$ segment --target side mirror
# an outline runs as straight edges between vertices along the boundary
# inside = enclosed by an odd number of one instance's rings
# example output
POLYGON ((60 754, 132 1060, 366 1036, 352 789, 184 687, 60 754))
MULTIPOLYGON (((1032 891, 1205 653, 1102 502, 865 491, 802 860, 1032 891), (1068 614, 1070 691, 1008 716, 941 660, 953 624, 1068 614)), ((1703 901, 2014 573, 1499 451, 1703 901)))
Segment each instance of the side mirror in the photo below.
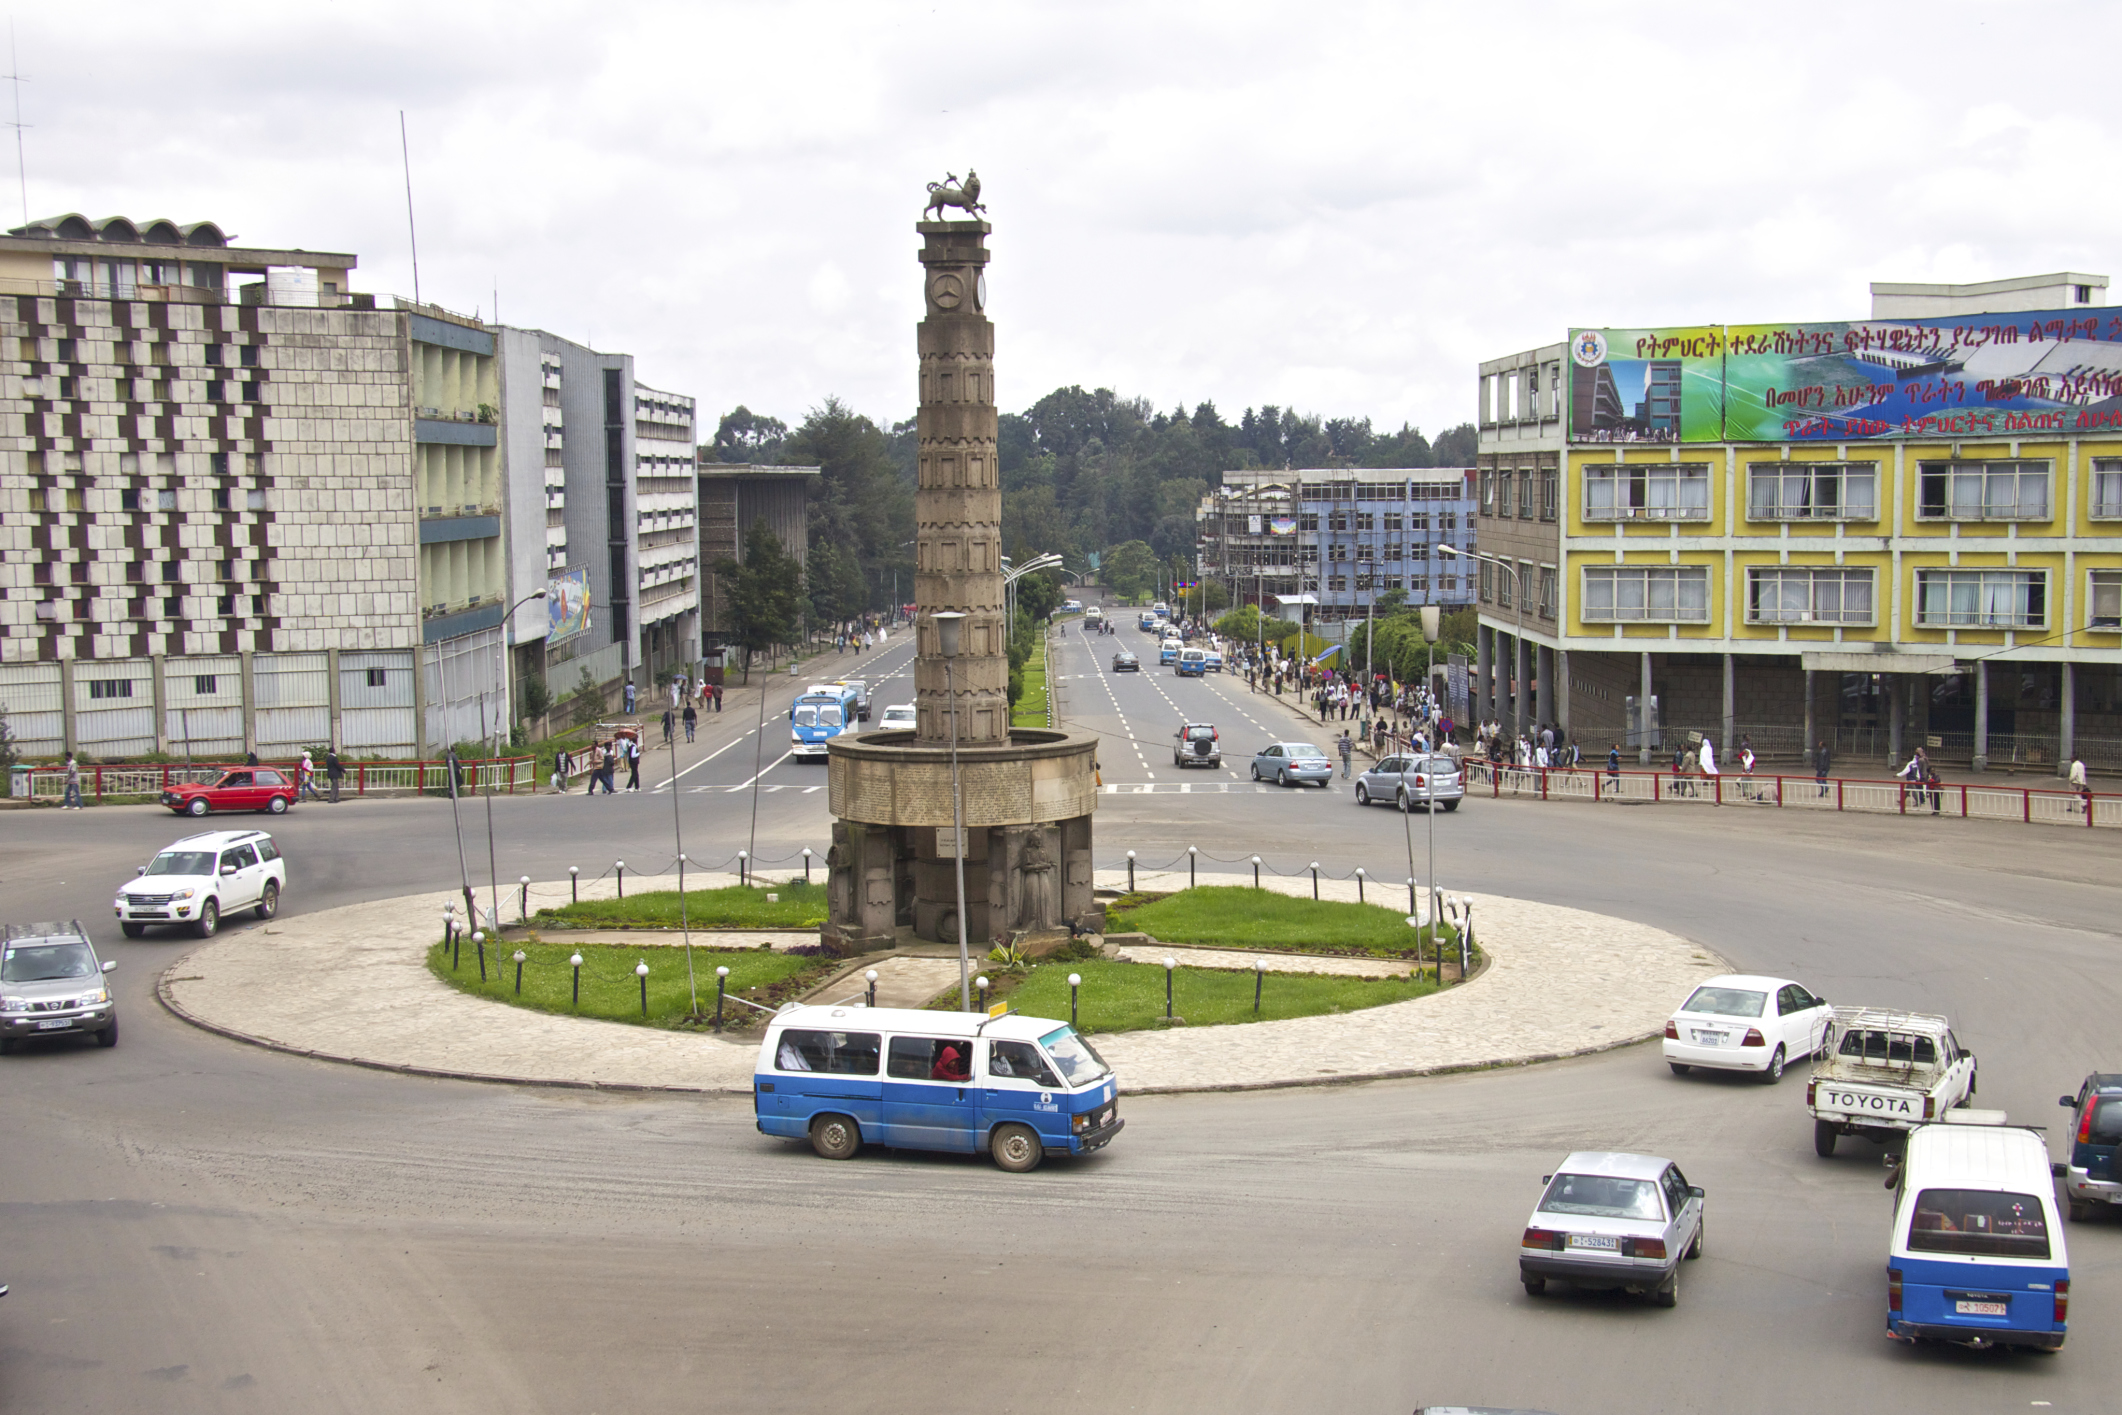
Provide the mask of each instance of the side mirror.
POLYGON ((145 864, 136 867, 136 877, 143 876, 147 873, 147 867, 145 864))
POLYGON ((116 966, 115 960, 108 960, 101 963, 101 972, 108 973, 113 971, 116 966))
POLYGON ((1690 1198, 1697 1199, 1703 1199, 1707 1196, 1705 1190, 1700 1186, 1690 1186, 1687 1192, 1690 1198))
POLYGON ((239 871, 235 865, 223 865, 220 869, 220 875, 227 876, 233 875, 239 871))
POLYGON ((2066 1095, 2059 1098, 2058 1105, 2067 1109, 2076 1109, 2076 1101, 2074 1097, 2066 1095))
POLYGON ((1541 1176, 1541 1181, 1544 1185, 1552 1181, 1552 1174, 1548 1174, 1541 1176))

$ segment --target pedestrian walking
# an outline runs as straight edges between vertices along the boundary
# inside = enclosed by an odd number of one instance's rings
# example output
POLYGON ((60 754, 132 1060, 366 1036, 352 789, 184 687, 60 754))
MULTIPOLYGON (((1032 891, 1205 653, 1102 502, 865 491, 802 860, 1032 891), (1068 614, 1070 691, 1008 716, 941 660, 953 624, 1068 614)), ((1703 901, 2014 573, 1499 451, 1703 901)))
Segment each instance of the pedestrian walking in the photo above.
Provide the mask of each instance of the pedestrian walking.
POLYGON ((674 732, 674 717, 671 709, 667 708, 662 713, 661 722, 663 743, 667 746, 671 744, 674 732))
POLYGON ((556 751, 551 782, 552 787, 556 794, 565 794, 568 789, 568 782, 573 766, 572 756, 564 746, 556 751))
POLYGON ((311 752, 305 749, 297 769, 298 785, 297 801, 305 798, 322 802, 322 797, 314 785, 315 767, 311 752))
POLYGON ((697 711, 689 700, 684 707, 683 716, 683 722, 685 741, 689 743, 694 742, 697 722, 697 711))
POLYGON ((331 789, 331 801, 335 804, 340 802, 342 785, 345 774, 345 768, 335 749, 328 749, 326 756, 326 773, 331 789))
POLYGON ((1352 740, 1348 732, 1344 729, 1338 740, 1338 749, 1342 765, 1341 775, 1344 780, 1348 779, 1350 775, 1353 746, 1352 740))
POLYGON ((1620 754, 1618 743, 1611 743, 1607 760, 1607 771, 1610 787, 1618 790, 1620 783, 1620 754))
POLYGON ((64 795, 61 809, 82 809, 79 768, 75 755, 72 751, 68 751, 65 756, 64 795))
POLYGON ((719 684, 712 686, 712 693, 714 709, 718 715, 723 711, 723 687, 719 684))
POLYGON ((1831 768, 1831 753, 1829 745, 1824 738, 1817 742, 1814 758, 1815 773, 1819 796, 1823 798, 1829 794, 1828 780, 1831 768))
POLYGON ((1705 736, 1701 744, 1699 755, 1700 770, 1706 782, 1712 786, 1713 801, 1717 804, 1721 804, 1721 793, 1714 789, 1721 772, 1716 758, 1716 748, 1713 740, 1705 736))
POLYGON ((637 739, 622 739, 628 764, 629 774, 628 791, 634 792, 639 790, 640 780, 640 761, 641 749, 637 739))
POLYGON ((2070 787, 2079 795, 2079 802, 2074 811, 2080 809, 2089 815, 2092 809, 2092 796, 2089 786, 2087 770, 2081 756, 2074 755, 2067 773, 2070 787))

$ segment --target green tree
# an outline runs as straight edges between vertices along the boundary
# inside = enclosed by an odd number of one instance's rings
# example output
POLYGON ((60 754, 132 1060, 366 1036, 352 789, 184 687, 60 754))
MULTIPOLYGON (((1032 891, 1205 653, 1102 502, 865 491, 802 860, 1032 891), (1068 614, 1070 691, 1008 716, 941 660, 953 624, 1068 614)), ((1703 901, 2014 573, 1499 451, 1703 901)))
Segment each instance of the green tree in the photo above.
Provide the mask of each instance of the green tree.
POLYGON ((606 702, 602 687, 595 679, 587 666, 582 666, 576 687, 570 698, 570 719, 575 726, 585 726, 595 722, 604 714, 606 702))
POLYGON ((779 419, 754 414, 742 404, 721 417, 711 445, 717 460, 726 463, 772 464, 781 460, 781 452, 788 433, 787 425, 779 419))
POLYGON ((1135 599, 1149 592, 1155 586, 1159 569, 1157 558, 1148 545, 1139 539, 1125 542, 1109 549, 1101 559, 1100 579, 1126 599, 1135 599))
POLYGON ((1434 465, 1442 467, 1475 467, 1478 448, 1478 434, 1472 423, 1463 423, 1439 435, 1434 444, 1434 465))
POLYGON ((801 627, 802 570, 763 518, 746 529, 743 563, 724 558, 714 568, 729 593, 730 640, 744 650, 745 682, 755 653, 794 643, 801 627))
POLYGON ((6 706, 0 704, 0 770, 11 768, 20 760, 19 753, 8 718, 6 706))
POLYGON ((1060 578, 1049 571, 1040 571, 1022 577, 1015 583, 1014 592, 1016 608, 1035 622, 1047 621, 1065 597, 1060 578))
POLYGON ((897 425, 889 433, 830 396, 789 435, 781 452, 784 463, 819 465, 822 483, 809 509, 809 545, 834 545, 846 564, 836 568, 840 618, 852 617, 888 592, 893 565, 907 566, 904 544, 914 538, 912 457, 916 438, 910 425, 897 425))
POLYGON ((1231 602, 1228 590, 1220 581, 1206 581, 1185 592, 1182 597, 1188 613, 1197 616, 1215 614, 1227 608, 1231 602))

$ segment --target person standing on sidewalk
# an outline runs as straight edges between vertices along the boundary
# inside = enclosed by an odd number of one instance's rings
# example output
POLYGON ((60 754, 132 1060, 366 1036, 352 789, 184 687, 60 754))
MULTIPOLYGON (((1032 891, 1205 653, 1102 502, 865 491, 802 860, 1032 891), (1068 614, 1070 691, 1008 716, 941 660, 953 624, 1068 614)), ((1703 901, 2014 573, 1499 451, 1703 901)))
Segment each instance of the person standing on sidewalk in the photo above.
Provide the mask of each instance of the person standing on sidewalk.
POLYGON ((64 795, 61 809, 82 809, 79 768, 75 755, 72 751, 68 751, 65 756, 64 795))
POLYGON ((2072 790, 2079 794, 2079 805, 2073 809, 2090 814, 2092 807, 2092 797, 2089 787, 2087 771, 2081 756, 2074 755, 2068 770, 2067 780, 2072 790))
POLYGON ((636 687, 630 679, 624 684, 623 697, 624 712, 630 716, 636 712, 636 687))
POLYGON ((341 799, 341 790, 345 773, 345 768, 335 749, 328 748, 326 756, 326 773, 331 789, 331 803, 338 804, 341 799))
POLYGON ((683 724, 686 743, 694 743, 698 716, 693 703, 688 700, 684 706, 683 715, 683 724))
POLYGON ((1717 804, 1721 804, 1721 795, 1715 789, 1720 773, 1716 757, 1716 750, 1713 739, 1705 736, 1700 747, 1699 763, 1704 780, 1712 786, 1713 801, 1717 804))
POLYGON ((640 766, 641 748, 637 739, 621 739, 624 745, 629 771, 628 791, 633 792, 639 791, 640 781, 640 766))
POLYGON ((1829 793, 1828 780, 1831 769, 1831 752, 1828 742, 1822 738, 1817 744, 1814 756, 1814 764, 1819 797, 1826 797, 1829 793))

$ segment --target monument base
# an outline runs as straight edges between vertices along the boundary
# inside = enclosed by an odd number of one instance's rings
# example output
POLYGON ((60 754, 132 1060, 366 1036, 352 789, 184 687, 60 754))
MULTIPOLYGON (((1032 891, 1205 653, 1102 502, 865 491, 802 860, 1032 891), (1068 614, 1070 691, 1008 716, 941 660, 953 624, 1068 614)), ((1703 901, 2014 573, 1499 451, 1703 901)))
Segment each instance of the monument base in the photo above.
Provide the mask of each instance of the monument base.
MULTIPOLYGON (((966 937, 979 952, 1020 937, 1070 930, 1103 931, 1103 907, 1094 899, 1091 818, 1096 798, 1095 737, 1018 728, 1008 744, 959 749, 958 774, 963 794, 966 937)), ((834 739, 829 760, 831 804, 836 819, 828 858, 829 916, 820 939, 846 954, 889 947, 901 927, 928 941, 956 944, 958 842, 952 831, 950 751, 914 744, 916 734, 903 732, 834 739)))

